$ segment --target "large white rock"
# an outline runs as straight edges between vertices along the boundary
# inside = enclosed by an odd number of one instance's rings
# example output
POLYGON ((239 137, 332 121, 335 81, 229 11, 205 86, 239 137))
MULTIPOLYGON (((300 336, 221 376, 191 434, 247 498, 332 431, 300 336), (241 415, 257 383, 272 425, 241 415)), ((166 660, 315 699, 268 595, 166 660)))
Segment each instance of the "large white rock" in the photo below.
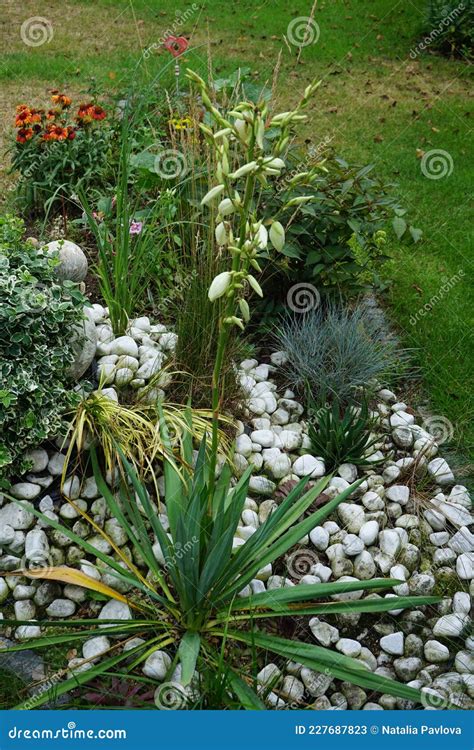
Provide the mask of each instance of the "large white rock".
POLYGON ((71 364, 68 371, 71 378, 77 381, 86 372, 93 360, 97 349, 97 330, 93 320, 93 315, 89 307, 83 307, 84 319, 75 326, 71 333, 71 338, 75 360, 71 364))
POLYGON ((61 281, 67 280, 75 282, 83 282, 87 275, 88 267, 87 259, 81 248, 76 244, 68 240, 56 240, 48 243, 45 247, 45 251, 47 255, 57 254, 60 262, 56 269, 56 274, 61 281))

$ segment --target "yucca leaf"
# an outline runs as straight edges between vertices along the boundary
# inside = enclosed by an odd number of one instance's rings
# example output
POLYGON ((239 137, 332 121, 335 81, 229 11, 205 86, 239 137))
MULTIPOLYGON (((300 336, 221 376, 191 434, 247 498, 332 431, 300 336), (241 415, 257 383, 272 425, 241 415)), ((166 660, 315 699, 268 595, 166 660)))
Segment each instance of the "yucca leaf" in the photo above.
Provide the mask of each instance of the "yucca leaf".
POLYGON ((257 609, 263 607, 274 610, 283 605, 349 592, 386 588, 391 588, 403 582, 397 579, 373 579, 362 581, 351 581, 309 584, 301 584, 291 587, 276 589, 264 592, 248 597, 234 600, 231 605, 231 610, 257 609))
POLYGON ((334 677, 373 691, 385 693, 413 701, 417 703, 421 703, 421 692, 414 688, 379 675, 372 673, 363 662, 342 655, 334 651, 313 645, 265 634, 255 630, 251 633, 240 631, 227 631, 228 637, 248 644, 253 643, 264 649, 301 664, 320 673, 330 674, 334 677))
POLYGON ((254 690, 233 670, 229 668, 228 673, 228 678, 229 684, 242 706, 246 710, 266 710, 266 706, 254 690))
POLYGON ((82 587, 99 593, 126 604, 136 609, 142 609, 142 607, 136 604, 109 586, 85 574, 81 571, 65 566, 30 569, 26 569, 18 571, 13 571, 5 573, 1 572, 0 577, 9 576, 19 576, 34 579, 57 581, 66 584, 82 587))
MULTIPOLYGON (((341 502, 353 492, 355 488, 361 484, 362 480, 358 480, 307 518, 293 526, 285 533, 264 553, 257 557, 257 561, 249 565, 246 571, 239 575, 237 579, 221 596, 220 601, 232 597, 244 588, 255 576, 259 569, 285 554, 289 548, 293 546, 334 511, 341 502)), ((307 494, 311 499, 308 505, 314 500, 312 489, 307 494)), ((286 521, 281 521, 282 528, 286 528, 286 521)), ((240 549, 245 549, 245 544, 240 549)))
POLYGON ((181 682, 183 686, 187 686, 191 682, 195 669, 201 643, 201 639, 199 633, 187 631, 181 640, 178 650, 178 656, 182 666, 181 682))
MULTIPOLYGON (((361 600, 337 602, 298 604, 279 605, 273 609, 261 610, 250 610, 242 614, 236 609, 240 613, 232 617, 233 621, 239 621, 290 616, 290 617, 303 616, 325 615, 329 617, 335 614, 349 614, 355 612, 374 613, 431 605, 439 603, 442 599, 437 596, 406 596, 408 597, 366 598, 361 600)), ((228 611, 217 613, 216 619, 221 622, 229 618, 228 611)))

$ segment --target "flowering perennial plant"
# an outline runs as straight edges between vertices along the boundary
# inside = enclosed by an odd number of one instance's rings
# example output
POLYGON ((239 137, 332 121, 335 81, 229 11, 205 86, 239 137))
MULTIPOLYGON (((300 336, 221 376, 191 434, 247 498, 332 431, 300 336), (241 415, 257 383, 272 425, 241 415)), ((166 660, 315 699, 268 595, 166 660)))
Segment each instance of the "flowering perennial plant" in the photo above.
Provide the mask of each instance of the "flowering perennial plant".
POLYGON ((50 109, 37 108, 24 104, 17 105, 15 120, 16 136, 12 151, 12 171, 19 171, 21 176, 19 191, 28 209, 38 210, 42 207, 46 211, 50 201, 69 199, 80 184, 86 185, 99 175, 108 150, 110 129, 103 122, 107 116, 106 110, 92 101, 80 104, 74 111, 71 98, 57 90, 52 90, 50 109))
MULTIPOLYGON (((259 260, 266 252, 269 242, 277 252, 281 252, 285 244, 285 228, 275 215, 261 216, 257 207, 256 194, 258 188, 265 188, 273 177, 279 177, 286 166, 284 159, 289 145, 294 127, 307 118, 303 111, 319 84, 315 82, 306 88, 301 99, 294 110, 272 116, 266 101, 255 102, 243 101, 224 114, 213 104, 207 85, 194 71, 187 70, 188 77, 198 87, 206 112, 206 122, 212 123, 213 128, 203 122, 199 126, 215 155, 216 169, 216 183, 201 200, 202 205, 212 207, 218 202, 215 223, 215 239, 220 252, 227 252, 230 258, 230 269, 219 273, 211 283, 208 294, 211 302, 224 298, 219 326, 219 337, 212 383, 212 407, 214 415, 214 448, 217 448, 217 424, 222 395, 222 383, 221 372, 231 331, 235 325, 243 330, 250 317, 250 308, 246 297, 250 290, 263 297, 262 289, 254 273, 261 274, 259 260)), ((295 211, 313 198, 312 194, 292 198, 281 210, 293 207, 295 211)), ((292 184, 297 184, 305 179, 305 172, 292 177, 292 184)))

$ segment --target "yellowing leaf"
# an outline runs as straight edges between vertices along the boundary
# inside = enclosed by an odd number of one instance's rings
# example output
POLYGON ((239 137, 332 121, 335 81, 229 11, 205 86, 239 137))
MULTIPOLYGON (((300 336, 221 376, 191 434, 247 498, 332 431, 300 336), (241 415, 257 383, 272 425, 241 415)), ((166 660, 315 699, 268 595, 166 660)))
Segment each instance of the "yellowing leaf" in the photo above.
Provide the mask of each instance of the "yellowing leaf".
POLYGON ((122 595, 107 585, 88 576, 83 572, 64 566, 59 567, 28 569, 6 573, 0 575, 12 575, 23 576, 33 579, 40 579, 58 581, 67 584, 83 587, 105 595, 116 600, 127 604, 136 609, 140 609, 128 600, 122 595))

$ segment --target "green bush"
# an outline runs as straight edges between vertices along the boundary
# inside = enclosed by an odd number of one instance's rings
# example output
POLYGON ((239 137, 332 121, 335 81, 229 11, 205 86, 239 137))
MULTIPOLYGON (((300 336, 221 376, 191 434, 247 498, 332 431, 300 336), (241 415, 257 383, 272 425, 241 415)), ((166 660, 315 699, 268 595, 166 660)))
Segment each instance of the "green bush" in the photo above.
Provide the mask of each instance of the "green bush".
POLYGON ((84 298, 72 282, 58 283, 54 272, 58 261, 22 241, 23 226, 20 221, 11 217, 0 218, 0 479, 27 469, 22 456, 27 448, 37 446, 46 438, 57 433, 61 423, 61 417, 71 400, 71 395, 65 388, 68 367, 74 358, 70 329, 81 320, 84 298))
POLYGON ((315 285, 320 292, 356 295, 369 287, 381 285, 379 271, 386 259, 386 230, 391 223, 399 239, 406 237, 416 242, 422 233, 408 224, 403 217, 406 211, 399 206, 391 191, 392 187, 373 175, 373 165, 362 166, 350 165, 341 158, 329 156, 324 164, 324 171, 317 165, 317 158, 309 153, 306 157, 287 155, 287 170, 278 181, 263 192, 262 199, 275 212, 280 209, 280 221, 285 226, 286 241, 279 257, 271 257, 271 265, 267 269, 267 276, 272 278, 275 289, 281 291, 293 283, 309 282, 315 285), (296 214, 293 206, 286 207, 289 201, 309 193, 313 198, 300 207, 296 214), (298 173, 307 175, 305 180, 295 185, 291 178, 298 173))
POLYGON ((474 50, 474 3, 470 0, 464 0, 460 3, 455 0, 430 0, 428 4, 427 17, 424 30, 425 36, 420 45, 424 49, 430 48, 438 50, 442 53, 451 56, 461 56, 472 59, 474 50))

